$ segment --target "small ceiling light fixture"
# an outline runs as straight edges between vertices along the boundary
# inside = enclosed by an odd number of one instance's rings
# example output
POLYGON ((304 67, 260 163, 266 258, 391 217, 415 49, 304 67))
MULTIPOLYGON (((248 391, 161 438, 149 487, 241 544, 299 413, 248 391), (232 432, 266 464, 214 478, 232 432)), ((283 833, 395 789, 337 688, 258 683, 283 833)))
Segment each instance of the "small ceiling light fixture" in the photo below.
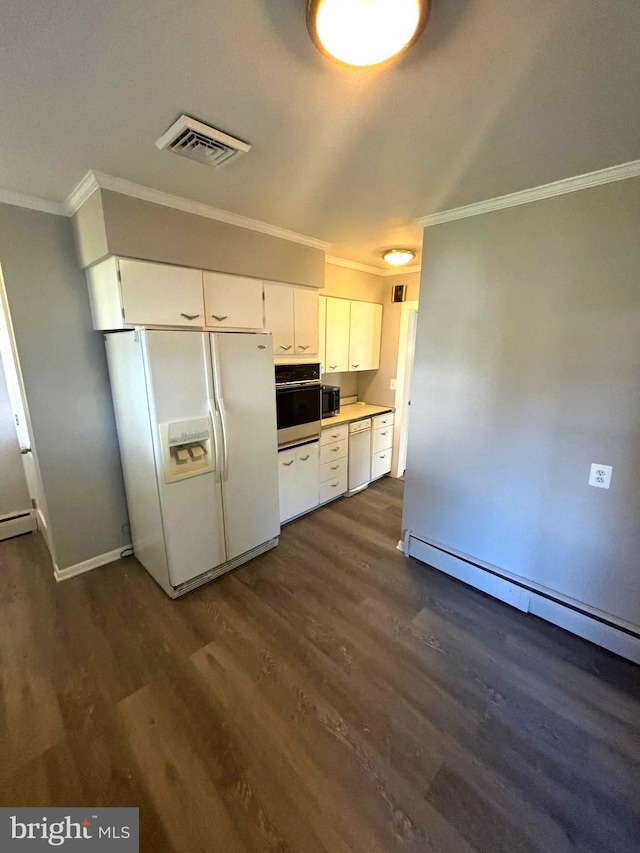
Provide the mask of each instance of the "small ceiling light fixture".
POLYGON ((311 37, 320 51, 350 65, 369 66, 384 62, 407 50, 418 38, 424 29, 429 14, 430 0, 309 0, 307 8, 307 24, 311 37))
POLYGON ((393 266, 403 266, 407 264, 416 257, 416 253, 409 249, 404 249, 394 248, 384 252, 382 256, 387 263, 393 266))

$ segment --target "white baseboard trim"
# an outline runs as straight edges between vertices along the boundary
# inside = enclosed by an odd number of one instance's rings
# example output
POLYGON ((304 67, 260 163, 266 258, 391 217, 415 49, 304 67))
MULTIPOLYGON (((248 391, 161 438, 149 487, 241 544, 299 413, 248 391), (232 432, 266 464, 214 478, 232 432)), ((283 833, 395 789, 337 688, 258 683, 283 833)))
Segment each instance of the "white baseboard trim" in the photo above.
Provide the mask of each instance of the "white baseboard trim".
POLYGON ((122 552, 126 550, 131 549, 132 545, 124 545, 110 552, 98 555, 83 562, 61 569, 54 563, 54 575, 57 582, 61 582, 112 562, 119 560, 122 552))
POLYGON ((34 513, 31 510, 18 515, 12 514, 0 518, 0 540, 3 540, 35 531, 37 526, 34 513))
POLYGON ((634 662, 640 664, 640 635, 637 627, 604 613, 598 617, 595 610, 588 614, 579 602, 570 603, 559 600, 557 594, 550 590, 546 593, 516 583, 498 575, 499 570, 486 568, 446 551, 408 533, 406 554, 502 601, 524 612, 537 616, 634 662))

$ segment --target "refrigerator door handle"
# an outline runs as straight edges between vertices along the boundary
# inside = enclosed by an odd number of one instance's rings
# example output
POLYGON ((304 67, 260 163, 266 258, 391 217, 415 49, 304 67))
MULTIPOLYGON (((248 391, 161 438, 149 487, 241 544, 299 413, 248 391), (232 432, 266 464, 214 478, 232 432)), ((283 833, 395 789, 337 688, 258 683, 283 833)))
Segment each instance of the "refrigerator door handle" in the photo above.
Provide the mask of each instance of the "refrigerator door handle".
POLYGON ((222 452, 222 462, 218 469, 223 479, 227 480, 228 474, 228 445, 226 427, 226 416, 223 396, 221 392, 220 360, 217 340, 215 335, 211 335, 211 344, 213 375, 213 390, 216 413, 219 420, 222 452))

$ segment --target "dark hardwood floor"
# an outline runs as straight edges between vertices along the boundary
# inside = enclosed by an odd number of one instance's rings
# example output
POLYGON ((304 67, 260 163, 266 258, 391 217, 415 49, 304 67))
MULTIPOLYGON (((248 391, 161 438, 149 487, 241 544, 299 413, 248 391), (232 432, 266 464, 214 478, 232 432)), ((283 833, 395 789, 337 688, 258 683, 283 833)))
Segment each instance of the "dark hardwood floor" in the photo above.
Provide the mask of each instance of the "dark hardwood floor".
POLYGON ((640 668, 554 627, 502 604, 398 553, 403 483, 384 479, 356 497, 329 506, 284 529, 279 549, 172 603, 131 557, 56 586, 45 547, 37 535, 0 542, 0 806, 140 806, 141 850, 178 853, 252 851, 462 853, 468 852, 640 851, 640 668))

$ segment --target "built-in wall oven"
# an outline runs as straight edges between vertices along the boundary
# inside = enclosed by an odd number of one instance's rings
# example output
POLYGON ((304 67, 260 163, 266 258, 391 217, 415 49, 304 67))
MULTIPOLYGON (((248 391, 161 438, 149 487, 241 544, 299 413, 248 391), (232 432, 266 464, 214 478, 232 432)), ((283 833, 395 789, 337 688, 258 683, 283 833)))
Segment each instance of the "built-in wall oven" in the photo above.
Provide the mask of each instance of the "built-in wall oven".
POLYGON ((321 430, 322 402, 321 368, 319 362, 309 364, 279 364, 275 366, 278 442, 279 448, 319 438, 321 430))

